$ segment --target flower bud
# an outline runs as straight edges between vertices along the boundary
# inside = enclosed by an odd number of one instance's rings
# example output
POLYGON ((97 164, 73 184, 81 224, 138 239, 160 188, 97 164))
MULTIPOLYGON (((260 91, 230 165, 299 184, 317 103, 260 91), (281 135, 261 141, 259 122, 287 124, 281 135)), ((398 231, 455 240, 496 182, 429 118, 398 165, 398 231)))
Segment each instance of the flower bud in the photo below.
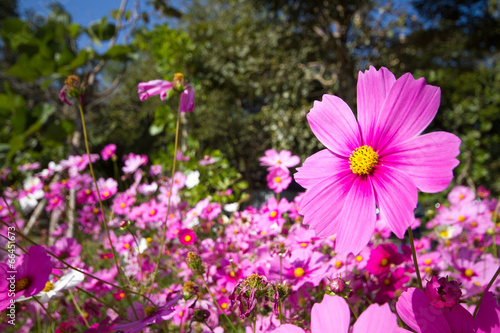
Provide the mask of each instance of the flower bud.
POLYGON ((205 272, 205 268, 202 263, 201 257, 195 253, 193 252, 189 252, 187 257, 186 262, 188 266, 193 272, 194 274, 203 275, 205 272))
POLYGON ((186 299, 189 299, 193 297, 198 293, 199 289, 195 283, 191 281, 186 281, 188 282, 185 282, 182 288, 182 290, 183 294, 186 299))
POLYGON ((193 313, 193 321, 202 323, 206 321, 209 317, 210 316, 210 312, 208 310, 204 309, 195 309, 193 313))

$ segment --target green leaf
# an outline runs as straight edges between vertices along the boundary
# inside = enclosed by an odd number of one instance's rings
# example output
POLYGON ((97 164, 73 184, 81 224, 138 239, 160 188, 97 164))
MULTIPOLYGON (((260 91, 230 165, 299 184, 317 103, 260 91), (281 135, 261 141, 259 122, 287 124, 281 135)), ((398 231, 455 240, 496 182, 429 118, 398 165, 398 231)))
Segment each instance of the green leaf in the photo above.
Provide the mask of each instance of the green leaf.
POLYGON ((163 124, 152 124, 149 128, 149 133, 151 136, 155 136, 163 132, 164 130, 165 125, 163 124))
POLYGON ((134 51, 133 47, 129 45, 116 45, 108 49, 108 50, 103 56, 104 59, 113 59, 122 58, 125 56, 127 56, 134 51))

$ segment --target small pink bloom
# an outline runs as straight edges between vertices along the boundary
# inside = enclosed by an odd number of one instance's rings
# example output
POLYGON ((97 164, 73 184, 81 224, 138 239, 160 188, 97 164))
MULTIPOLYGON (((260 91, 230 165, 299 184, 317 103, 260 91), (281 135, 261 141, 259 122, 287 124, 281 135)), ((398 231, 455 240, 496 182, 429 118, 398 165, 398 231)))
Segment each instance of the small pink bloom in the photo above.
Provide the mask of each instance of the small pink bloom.
POLYGON ((106 161, 107 160, 110 158, 112 158, 116 151, 116 145, 112 143, 107 145, 106 145, 101 152, 102 159, 106 161))
POLYGON ((288 169, 285 170, 281 168, 277 168, 270 170, 266 178, 267 179, 268 187, 276 193, 280 193, 284 190, 291 184, 292 178, 289 173, 288 169))
POLYGON ((278 153, 275 149, 269 149, 265 151, 265 156, 260 157, 260 165, 269 167, 269 170, 276 168, 287 169, 295 166, 300 163, 300 158, 297 156, 292 156, 291 151, 286 150, 282 150, 278 153))
POLYGON ((196 239, 196 235, 193 230, 189 229, 183 229, 178 232, 178 238, 182 245, 186 246, 190 245, 194 243, 196 239))

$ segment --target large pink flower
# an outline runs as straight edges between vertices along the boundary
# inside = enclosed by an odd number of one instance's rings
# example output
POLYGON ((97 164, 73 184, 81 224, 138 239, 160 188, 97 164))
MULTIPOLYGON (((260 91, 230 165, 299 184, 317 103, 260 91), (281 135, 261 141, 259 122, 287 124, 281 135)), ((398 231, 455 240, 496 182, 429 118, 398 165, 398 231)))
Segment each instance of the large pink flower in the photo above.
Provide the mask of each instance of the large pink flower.
POLYGON ((426 84, 423 78, 416 80, 408 73, 396 80, 393 74, 385 68, 377 70, 372 67, 367 71, 358 75, 358 122, 346 103, 338 97, 324 94, 322 102, 316 102, 307 117, 313 132, 327 148, 309 157, 295 176, 297 182, 308 190, 301 203, 300 212, 304 217, 304 224, 309 224, 319 237, 337 234, 337 251, 343 253, 358 253, 369 241, 375 228, 377 207, 390 228, 399 238, 403 238, 406 230, 414 220, 413 211, 417 203, 417 189, 431 193, 442 191, 448 186, 453 176, 452 170, 460 162, 455 158, 459 153, 460 139, 453 134, 441 132, 419 135, 434 118, 440 103, 440 89, 426 84))

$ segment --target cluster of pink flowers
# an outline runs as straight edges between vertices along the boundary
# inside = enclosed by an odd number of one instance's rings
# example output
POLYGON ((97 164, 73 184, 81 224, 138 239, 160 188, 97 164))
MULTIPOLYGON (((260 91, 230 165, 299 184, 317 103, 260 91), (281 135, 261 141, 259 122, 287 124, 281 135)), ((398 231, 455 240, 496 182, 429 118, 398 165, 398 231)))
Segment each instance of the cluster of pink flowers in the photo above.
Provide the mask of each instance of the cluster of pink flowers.
MULTIPOLYGON (((307 159, 295 178, 308 190, 292 199, 270 197, 261 207, 248 206, 239 210, 226 204, 231 197, 236 208, 241 202, 230 188, 213 189, 204 199, 189 203, 201 173, 176 171, 171 179, 160 165, 151 165, 147 156, 130 153, 118 160, 115 145, 107 145, 99 155, 70 156, 35 173, 41 165, 25 165, 18 169, 22 178, 3 190, 0 202, 1 234, 8 235, 14 229, 44 245, 34 245, 19 235, 13 247, 9 237, 0 238, 0 246, 11 250, 0 252, 0 309, 16 316, 16 332, 27 332, 51 326, 58 332, 229 332, 310 332, 314 333, 409 332, 431 333, 444 332, 479 333, 500 332, 499 282, 495 280, 500 262, 498 255, 499 204, 485 188, 453 187, 446 201, 420 219, 414 218, 417 190, 432 192, 443 190, 450 183, 460 140, 448 133, 419 134, 434 116, 439 100, 439 89, 407 75, 397 80, 387 69, 372 69, 360 75, 358 123, 344 102, 330 95, 316 104, 308 117, 313 130, 327 148, 307 159), (122 163, 121 176, 95 179, 88 173, 89 163, 122 163), (439 156, 422 154, 425 147, 438 154, 431 141, 443 149, 439 156), (419 237, 412 243, 412 230, 419 230, 419 237), (411 239, 403 237, 407 228, 411 239), (419 286, 421 276, 425 286, 419 286)), ((269 149, 259 161, 268 168, 268 187, 280 194, 291 183, 290 169, 301 161, 289 151, 269 149)), ((191 87, 179 76, 172 82, 157 80, 139 84, 141 101, 157 94, 164 100, 171 89, 181 92, 180 112, 191 111, 194 103, 191 87)), ((218 162, 207 155, 198 163, 202 169, 218 162)), ((12 323, 0 321, 1 331, 12 331, 12 323)), ((0 173, 9 182, 9 170, 0 173)))
POLYGON ((267 168, 268 173, 266 178, 268 187, 276 193, 280 193, 288 187, 292 181, 289 169, 290 168, 294 167, 300 163, 300 158, 297 156, 292 156, 291 152, 287 150, 282 150, 278 153, 275 149, 269 149, 265 151, 265 155, 259 158, 260 162, 260 165, 269 167, 267 168))

